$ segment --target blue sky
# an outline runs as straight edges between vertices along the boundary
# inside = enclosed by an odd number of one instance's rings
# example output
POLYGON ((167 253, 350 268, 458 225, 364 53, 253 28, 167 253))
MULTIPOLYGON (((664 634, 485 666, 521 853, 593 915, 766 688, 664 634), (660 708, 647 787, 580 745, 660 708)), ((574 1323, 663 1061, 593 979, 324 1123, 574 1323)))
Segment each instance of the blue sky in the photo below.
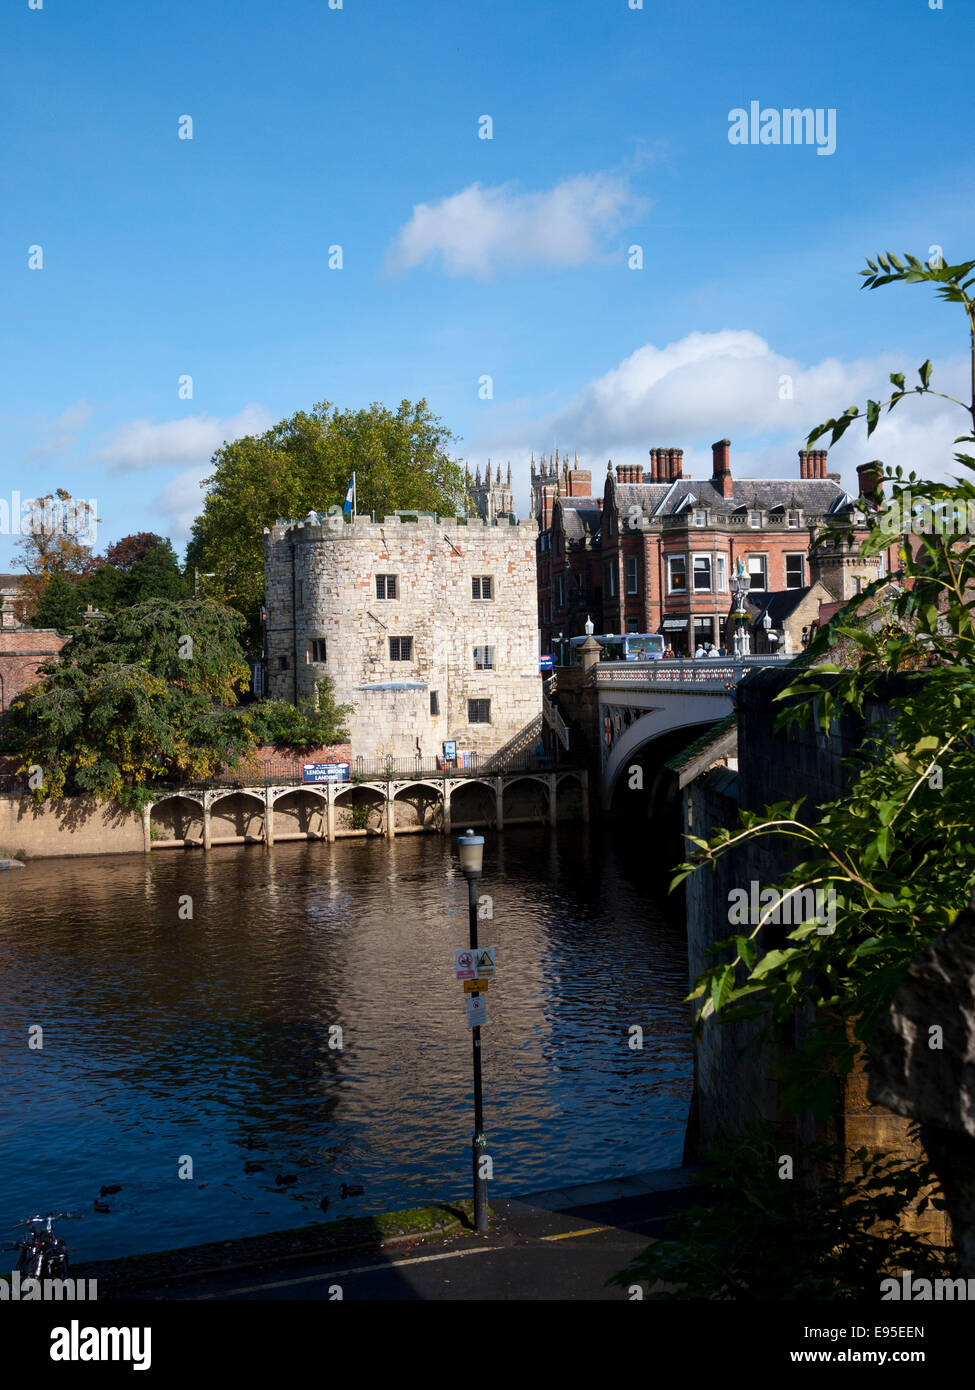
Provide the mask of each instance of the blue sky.
MULTIPOLYGON (((919 287, 860 293, 856 271, 879 249, 975 257, 971 81, 962 64, 975 36, 970 2, 917 0, 642 0, 461 4, 348 0, 336 11, 324 0, 42 0, 7 0, 0 22, 5 118, 0 257, 4 309, 0 496, 30 496, 60 486, 98 503, 98 548, 129 532, 153 528, 183 545, 214 446, 326 398, 344 407, 424 396, 459 437, 459 457, 512 461, 519 507, 526 510, 529 455, 560 445, 602 473, 608 459, 643 462, 651 445, 683 446, 686 472, 709 472, 710 441, 728 435, 737 475, 791 476, 808 427, 883 388, 889 371, 934 359, 936 380, 964 389, 966 340, 962 318, 919 287), (764 108, 835 109, 836 153, 823 156, 814 145, 730 145, 729 112, 755 100, 764 108), (28 269, 28 247, 43 247, 43 270, 28 269), (628 268, 629 246, 643 247, 644 269, 628 268), (193 117, 193 140, 177 138, 183 115, 193 117), (193 376, 193 399, 179 398, 181 376, 193 376), (492 117, 493 139, 477 138, 483 115, 492 117), (328 268, 332 245, 342 246, 342 269, 328 268), (492 377, 493 399, 478 396, 482 376, 492 377)), ((870 441, 854 430, 832 463, 852 485, 856 463, 877 456, 939 475, 965 417, 908 402, 870 441)), ((12 536, 0 536, 0 568, 12 565, 12 536)))

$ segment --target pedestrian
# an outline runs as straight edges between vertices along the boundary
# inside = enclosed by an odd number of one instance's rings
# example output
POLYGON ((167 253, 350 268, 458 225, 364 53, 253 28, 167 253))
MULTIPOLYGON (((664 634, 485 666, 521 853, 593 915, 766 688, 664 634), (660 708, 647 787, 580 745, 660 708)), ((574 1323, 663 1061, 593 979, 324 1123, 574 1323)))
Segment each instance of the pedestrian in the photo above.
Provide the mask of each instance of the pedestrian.
POLYGON ((705 657, 706 653, 705 649, 703 644, 700 644, 695 652, 695 658, 701 658, 705 657))

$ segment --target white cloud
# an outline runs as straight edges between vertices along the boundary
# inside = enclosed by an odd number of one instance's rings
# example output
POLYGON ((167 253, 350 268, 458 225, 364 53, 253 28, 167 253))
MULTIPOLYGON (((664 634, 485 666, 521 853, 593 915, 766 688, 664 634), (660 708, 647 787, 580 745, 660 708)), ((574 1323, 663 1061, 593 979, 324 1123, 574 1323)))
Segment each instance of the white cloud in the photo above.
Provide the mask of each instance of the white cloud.
MULTIPOLYGON (((561 409, 530 421, 506 422, 501 429, 476 441, 473 456, 490 452, 498 459, 529 437, 550 453, 553 440, 593 469, 594 485, 601 491, 606 459, 649 466, 648 449, 654 446, 683 447, 685 476, 710 477, 712 440, 725 437, 732 439, 732 470, 737 476, 798 477, 798 453, 810 429, 854 404, 862 407, 868 398, 887 399, 890 371, 909 370, 909 363, 893 354, 847 361, 831 357, 809 366, 775 351, 761 336, 746 330, 711 333, 693 333, 666 346, 644 345, 604 374, 587 384, 561 409)), ((829 455, 828 470, 842 473, 845 486, 856 485, 856 464, 876 458, 932 478, 959 471, 952 459, 952 440, 966 428, 964 413, 944 401, 909 397, 888 414, 868 440, 864 423, 856 422, 829 455)), ((932 386, 963 398, 967 364, 958 359, 935 362, 932 386)), ((815 447, 827 448, 828 436, 815 447)))
POLYGON ((512 183, 488 188, 478 182, 433 204, 415 204, 411 218, 399 231, 386 259, 388 270, 409 270, 429 261, 439 261, 448 275, 487 279, 495 270, 539 266, 562 269, 578 266, 597 258, 628 216, 642 215, 647 205, 631 193, 627 178, 614 174, 575 175, 542 192, 518 192, 512 183))
POLYGON ((73 445, 79 433, 86 427, 92 412, 91 404, 82 399, 69 406, 59 415, 53 419, 44 421, 39 430, 40 438, 38 445, 24 456, 29 460, 43 460, 68 451, 73 445))
POLYGON ((202 415, 185 417, 156 424, 144 419, 130 421, 118 426, 101 446, 93 451, 92 461, 106 464, 113 473, 129 473, 161 467, 204 463, 225 442, 241 436, 263 432, 273 423, 263 407, 250 403, 235 415, 224 419, 202 415))
POLYGON ((204 494, 200 483, 213 471, 208 463, 181 472, 168 483, 155 497, 152 504, 152 513, 165 517, 168 523, 167 532, 179 547, 188 539, 193 522, 202 509, 204 494))

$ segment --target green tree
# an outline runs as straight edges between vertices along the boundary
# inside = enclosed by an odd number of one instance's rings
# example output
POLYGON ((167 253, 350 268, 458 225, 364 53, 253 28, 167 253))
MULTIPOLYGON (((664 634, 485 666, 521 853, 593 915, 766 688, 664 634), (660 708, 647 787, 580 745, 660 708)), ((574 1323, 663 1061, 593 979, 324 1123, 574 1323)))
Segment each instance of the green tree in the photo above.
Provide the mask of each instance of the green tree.
POLYGON ((283 700, 262 700, 248 707, 246 716, 248 725, 258 742, 296 748, 324 746, 347 741, 349 734, 346 723, 352 712, 352 705, 336 705, 332 678, 325 677, 317 683, 317 699, 301 701, 297 707, 283 700))
POLYGON ((233 768, 255 742, 242 711, 237 709, 238 690, 247 687, 249 674, 239 642, 242 620, 234 611, 210 601, 152 600, 85 625, 61 651, 59 659, 42 666, 42 681, 22 694, 11 706, 5 744, 18 755, 21 771, 40 766, 44 783, 33 792, 39 800, 86 792, 130 806, 138 806, 150 796, 149 787, 161 778, 205 778, 223 763, 233 768))
POLYGON ((187 596, 187 585, 179 566, 171 541, 165 538, 154 537, 154 544, 150 546, 124 571, 120 591, 121 602, 126 605, 134 605, 153 599, 170 599, 177 601, 187 596))
POLYGON ((72 631, 82 623, 81 614, 85 606, 76 584, 72 583, 63 572, 55 572, 48 578, 46 586, 38 599, 31 615, 31 625, 37 629, 54 629, 63 634, 72 631))
MULTIPOLYGON (((911 961, 966 906, 975 882, 975 845, 971 833, 971 808, 975 801, 975 538, 975 482, 975 457, 954 453, 963 473, 947 485, 885 469, 886 504, 875 513, 863 498, 870 529, 860 551, 870 556, 889 545, 895 530, 906 534, 895 596, 888 598, 890 579, 878 580, 827 625, 806 654, 796 678, 781 695, 780 725, 813 717, 824 731, 844 711, 863 712, 864 701, 896 677, 891 723, 866 743, 850 796, 825 806, 813 826, 801 819, 800 804, 770 807, 764 815, 743 815, 741 830, 719 833, 708 843, 694 839, 695 853, 677 872, 676 883, 751 838, 771 836, 800 859, 779 885, 783 895, 818 888, 836 892, 836 926, 828 932, 806 921, 771 950, 765 944, 770 905, 753 929, 718 945, 725 958, 701 976, 691 997, 701 1001, 698 1028, 710 1017, 759 1019, 766 1036, 811 1009, 801 1047, 782 1062, 786 1104, 826 1116, 836 1102, 839 1080, 849 1072, 911 961)), ((954 442, 975 445, 975 305, 971 297, 974 263, 929 266, 908 255, 904 263, 887 253, 863 272, 866 288, 897 282, 932 284, 943 299, 963 306, 972 345, 972 400, 955 402, 969 415, 969 431, 954 442)), ((916 395, 933 395, 931 362, 924 362, 912 389, 901 372, 890 375, 894 390, 886 401, 854 407, 810 432, 809 444, 829 432, 833 443, 859 418, 871 434, 882 411, 916 395)))
POLYGON ((344 503, 349 480, 356 473, 358 510, 385 513, 396 509, 415 508, 452 514, 465 503, 466 491, 462 467, 448 456, 455 439, 440 419, 431 413, 425 400, 403 401, 395 412, 376 402, 366 409, 341 411, 326 401, 294 414, 259 436, 247 436, 224 445, 213 455, 214 471, 203 483, 207 489, 201 514, 196 519, 187 553, 187 566, 216 574, 206 589, 245 615, 256 638, 258 614, 263 597, 263 530, 282 518, 303 518, 311 509, 321 512, 344 503))

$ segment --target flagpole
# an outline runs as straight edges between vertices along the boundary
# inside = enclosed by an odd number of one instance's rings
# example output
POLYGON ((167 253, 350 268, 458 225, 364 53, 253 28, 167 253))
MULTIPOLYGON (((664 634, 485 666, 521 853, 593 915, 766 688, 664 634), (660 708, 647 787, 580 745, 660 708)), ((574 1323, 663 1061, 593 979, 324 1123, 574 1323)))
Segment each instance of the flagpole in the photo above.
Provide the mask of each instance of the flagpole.
POLYGON ((356 473, 354 469, 352 477, 353 489, 353 496, 352 519, 354 521, 357 514, 357 502, 356 479, 356 473))

